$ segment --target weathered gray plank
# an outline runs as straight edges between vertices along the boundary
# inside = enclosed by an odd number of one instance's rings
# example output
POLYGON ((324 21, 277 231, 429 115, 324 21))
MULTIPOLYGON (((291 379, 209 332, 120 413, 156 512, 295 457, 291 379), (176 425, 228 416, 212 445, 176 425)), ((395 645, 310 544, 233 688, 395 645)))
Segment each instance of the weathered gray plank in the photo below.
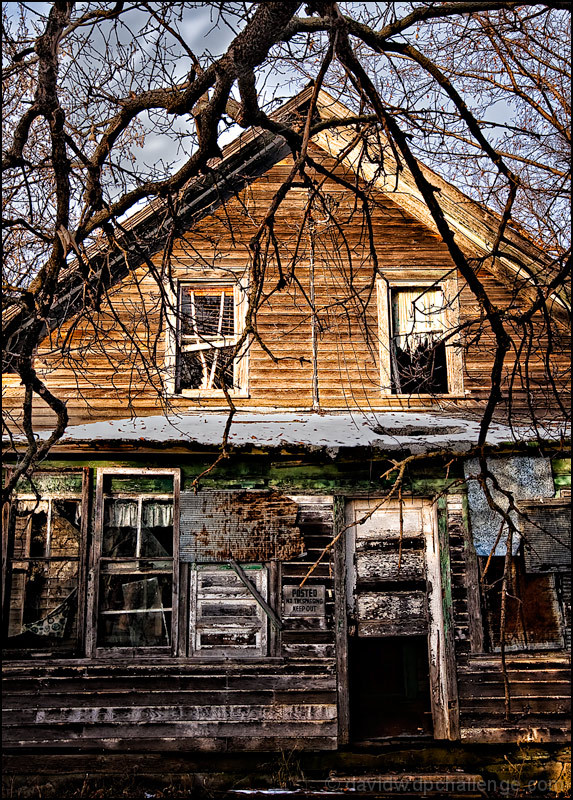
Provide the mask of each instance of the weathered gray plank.
POLYGON ((57 707, 38 709, 5 709, 3 716, 3 725, 7 727, 15 726, 78 723, 86 725, 95 725, 103 723, 124 724, 134 724, 168 722, 241 722, 250 723, 279 722, 307 722, 317 720, 333 720, 336 715, 336 704, 304 704, 296 705, 275 703, 263 705, 253 703, 248 705, 154 706, 149 705, 82 708, 78 707, 64 708, 57 707))
POLYGON ((388 580, 394 581, 421 580, 425 577, 424 553, 420 550, 404 550, 401 554, 397 552, 379 551, 356 552, 356 572, 357 580, 372 582, 388 580))
POLYGON ((387 621, 391 623, 397 620, 405 621, 412 620, 426 620, 426 594, 420 591, 411 592, 361 592, 357 597, 357 616, 359 621, 387 621))

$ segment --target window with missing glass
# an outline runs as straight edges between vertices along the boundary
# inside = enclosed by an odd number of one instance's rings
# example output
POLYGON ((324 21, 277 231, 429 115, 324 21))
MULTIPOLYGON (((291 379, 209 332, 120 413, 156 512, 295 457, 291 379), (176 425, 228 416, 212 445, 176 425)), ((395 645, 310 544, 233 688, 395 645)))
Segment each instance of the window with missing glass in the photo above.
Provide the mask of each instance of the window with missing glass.
POLYGON ((4 649, 8 652, 15 651, 20 656, 39 654, 64 656, 76 653, 81 638, 79 628, 79 605, 82 592, 81 563, 84 556, 82 528, 82 474, 50 476, 45 475, 33 482, 22 482, 12 506, 7 528, 7 558, 5 578, 5 612, 4 649))
POLYGON ((179 492, 179 473, 178 469, 156 470, 117 470, 99 469, 97 475, 95 536, 92 559, 93 599, 90 651, 98 654, 107 651, 147 650, 170 653, 174 650, 177 612, 177 564, 178 520, 176 510, 179 492))
POLYGON ((414 287, 391 290, 391 337, 390 348, 393 391, 398 394, 409 394, 418 393, 439 394, 448 393, 448 382, 444 336, 444 297, 441 289, 414 287))
POLYGON ((235 283, 213 281, 212 283, 180 283, 178 290, 176 319, 172 319, 168 327, 168 368, 173 374, 168 377, 168 387, 177 393, 198 394, 218 394, 226 390, 235 393, 246 390, 246 354, 243 348, 237 350, 243 326, 244 298, 242 288, 235 283))
POLYGON ((392 286, 380 278, 378 285, 379 349, 380 359, 381 388, 383 393, 398 395, 430 395, 459 394, 463 391, 462 382, 463 365, 460 345, 455 334, 458 315, 456 280, 449 279, 440 284, 419 285, 402 282, 392 286))
MULTIPOLYGON (((550 573, 538 574, 529 572, 522 553, 514 557, 507 575, 507 586, 505 608, 504 642, 507 650, 561 649, 564 645, 564 616, 559 594, 559 576, 550 573)), ((505 567, 505 557, 501 556, 479 557, 484 621, 490 650, 497 651, 501 648, 502 632, 502 595, 505 567)))

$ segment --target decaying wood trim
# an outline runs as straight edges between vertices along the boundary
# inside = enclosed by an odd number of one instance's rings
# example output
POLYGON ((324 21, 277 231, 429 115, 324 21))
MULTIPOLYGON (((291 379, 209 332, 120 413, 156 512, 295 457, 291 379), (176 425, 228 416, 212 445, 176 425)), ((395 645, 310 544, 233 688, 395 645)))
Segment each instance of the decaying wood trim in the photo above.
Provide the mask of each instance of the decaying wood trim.
POLYGON ((279 631, 283 629, 283 624, 276 612, 271 607, 260 594, 256 588, 249 579, 238 563, 233 559, 229 559, 228 562, 243 584, 251 594, 269 619, 272 625, 279 631))
POLYGON ((88 556, 90 551, 91 541, 91 524, 93 480, 93 470, 85 466, 82 470, 82 485, 80 542, 79 553, 78 576, 77 643, 77 653, 84 654, 86 646, 86 618, 87 596, 88 556))
MULTIPOLYGON (((339 745, 347 745, 350 739, 350 717, 348 624, 347 595, 347 567, 346 562, 347 544, 345 536, 341 536, 337 541, 334 550, 334 593, 335 603, 334 620, 336 639, 337 686, 338 708, 338 739, 339 745)), ((334 524, 333 533, 335 537, 345 526, 345 498, 337 497, 334 501, 334 524)))
MULTIPOLYGON (((2 505, 2 605, 1 607, 4 614, 6 598, 7 586, 7 572, 10 534, 10 519, 12 508, 11 503, 7 502, 2 505)), ((3 484, 7 485, 11 478, 12 471, 10 467, 6 467, 3 478, 3 484)))
POLYGON ((465 584, 467 592, 467 610, 471 653, 484 653, 484 635, 482 615, 482 605, 480 593, 480 580, 477 559, 469 525, 469 519, 467 495, 464 495, 462 503, 463 521, 462 527, 464 542, 465 584))
POLYGON ((453 611, 449 537, 450 525, 450 516, 453 512, 460 513, 462 508, 462 495, 449 494, 446 498, 440 498, 438 505, 438 537, 440 549, 440 557, 445 649, 444 656, 444 665, 446 681, 446 713, 448 717, 448 738, 456 741, 460 737, 458 692, 456 672, 455 636, 453 611))

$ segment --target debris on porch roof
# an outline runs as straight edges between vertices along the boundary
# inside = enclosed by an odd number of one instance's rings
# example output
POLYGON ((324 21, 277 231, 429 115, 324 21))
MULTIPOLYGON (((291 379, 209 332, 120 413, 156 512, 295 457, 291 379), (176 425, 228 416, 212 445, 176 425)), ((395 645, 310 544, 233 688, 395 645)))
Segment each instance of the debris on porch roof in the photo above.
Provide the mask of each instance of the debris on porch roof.
MULTIPOLYGON (((234 417, 229 436, 229 444, 234 447, 272 448, 287 447, 299 447, 309 450, 323 450, 333 459, 341 448, 367 447, 384 452, 406 450, 413 454, 429 452, 444 448, 466 452, 478 442, 479 422, 473 419, 444 416, 440 413, 399 412, 373 413, 238 413, 234 417)), ((130 443, 137 447, 156 444, 178 446, 191 443, 203 446, 218 446, 222 441, 228 414, 209 412, 104 421, 69 427, 56 447, 87 445, 97 447, 130 443)), ((512 443, 519 437, 524 437, 524 431, 496 423, 491 425, 486 443, 491 446, 512 443)), ((558 437, 561 432, 546 430, 547 438, 558 437)), ((39 433, 40 438, 48 437, 49 432, 39 433)))

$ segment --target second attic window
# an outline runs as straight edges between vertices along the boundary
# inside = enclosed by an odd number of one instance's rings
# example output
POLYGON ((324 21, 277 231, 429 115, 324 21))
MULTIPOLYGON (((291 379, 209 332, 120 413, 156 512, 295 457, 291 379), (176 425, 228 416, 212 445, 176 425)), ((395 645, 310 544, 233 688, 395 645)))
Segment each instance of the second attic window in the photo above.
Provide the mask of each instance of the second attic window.
POLYGON ((225 388, 230 389, 236 388, 234 350, 238 339, 237 335, 235 294, 232 286, 180 286, 180 334, 178 368, 178 382, 179 390, 191 389, 208 390, 225 388))
POLYGON ((426 289, 422 287, 410 287, 402 289, 394 289, 391 293, 391 321, 392 329, 390 355, 391 359, 392 388, 394 394, 440 394, 448 392, 448 382, 445 344, 443 340, 444 328, 444 296, 441 289, 426 289))

